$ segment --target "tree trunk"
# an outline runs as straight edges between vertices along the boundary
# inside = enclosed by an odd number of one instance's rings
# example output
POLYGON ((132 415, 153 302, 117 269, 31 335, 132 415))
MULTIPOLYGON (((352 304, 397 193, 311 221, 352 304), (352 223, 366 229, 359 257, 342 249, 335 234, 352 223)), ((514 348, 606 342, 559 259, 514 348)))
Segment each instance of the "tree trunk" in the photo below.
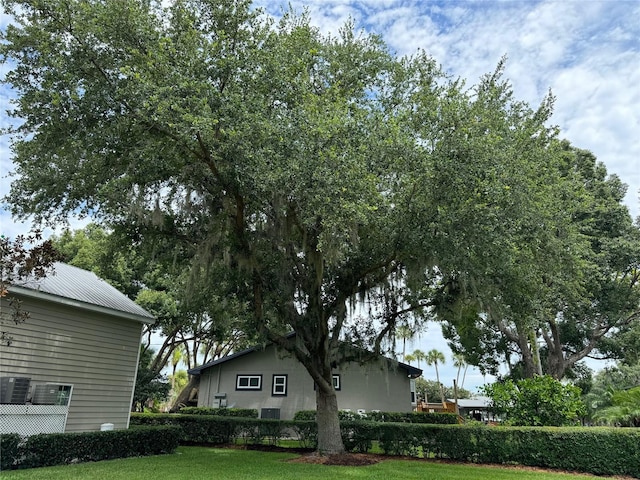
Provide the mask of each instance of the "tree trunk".
POLYGON ((317 386, 316 391, 317 413, 318 439, 318 452, 322 455, 330 455, 341 454, 345 452, 345 448, 342 440, 339 420, 337 399, 335 391, 332 386, 330 393, 317 386))
POLYGON ((440 381, 439 378, 439 374, 437 361, 434 362, 434 363, 436 371, 437 381, 440 391, 441 397, 441 401, 444 407, 445 403, 445 400, 443 386, 440 381))
POLYGON ((197 391, 199 387, 200 375, 193 375, 189 377, 189 381, 180 393, 179 393, 170 409, 171 412, 174 413, 178 412, 182 407, 187 406, 189 402, 193 400, 197 395, 197 391))
POLYGON ((518 330, 518 335, 517 342, 520 350, 521 358, 524 368, 524 372, 523 374, 525 378, 533 378, 537 372, 534 357, 528 335, 523 333, 521 334, 518 330))
POLYGON ((534 374, 541 376, 543 374, 541 362, 540 353, 537 341, 537 337, 535 332, 532 328, 529 332, 529 341, 532 354, 534 374))

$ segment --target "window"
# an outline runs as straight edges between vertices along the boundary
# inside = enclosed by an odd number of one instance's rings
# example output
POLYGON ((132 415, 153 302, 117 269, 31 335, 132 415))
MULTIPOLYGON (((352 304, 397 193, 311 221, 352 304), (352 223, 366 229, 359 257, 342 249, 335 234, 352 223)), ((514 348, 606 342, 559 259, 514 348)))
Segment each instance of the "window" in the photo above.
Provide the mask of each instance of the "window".
POLYGON ((272 396, 287 396, 287 375, 275 375, 274 373, 272 384, 272 396))
POLYGON ((333 384, 334 388, 336 391, 340 391, 341 389, 341 378, 339 374, 333 374, 333 384))
MULTIPOLYGON (((341 389, 341 379, 340 374, 334 374, 332 375, 333 381, 333 386, 336 391, 340 391, 341 389)), ((316 383, 314 383, 314 390, 316 390, 316 383)))
POLYGON ((237 375, 236 390, 262 390, 262 375, 237 375))
POLYGON ((65 406, 69 404, 70 399, 72 390, 72 385, 58 385, 56 396, 56 405, 61 405, 65 406))

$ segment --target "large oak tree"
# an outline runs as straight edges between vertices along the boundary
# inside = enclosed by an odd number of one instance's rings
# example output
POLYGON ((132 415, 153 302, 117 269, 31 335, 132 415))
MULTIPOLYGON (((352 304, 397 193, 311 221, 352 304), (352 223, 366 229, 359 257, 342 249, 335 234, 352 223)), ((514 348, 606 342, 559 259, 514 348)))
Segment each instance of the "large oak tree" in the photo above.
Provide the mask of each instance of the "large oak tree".
POLYGON ((377 37, 358 33, 348 24, 335 36, 322 36, 304 15, 287 14, 277 24, 242 0, 176 0, 168 6, 148 0, 54 0, 4 1, 17 20, 3 35, 2 54, 16 63, 5 79, 19 95, 12 114, 23 121, 12 133, 16 175, 9 198, 15 215, 53 223, 71 214, 88 215, 128 234, 132 245, 142 248, 153 239, 171 242, 177 255, 190 261, 192 295, 235 299, 244 313, 246 328, 295 355, 316 383, 320 451, 327 453, 343 452, 331 369, 362 351, 342 347, 351 342, 375 352, 384 351, 397 327, 410 324, 447 298, 445 291, 455 289, 492 299, 509 284, 524 285, 526 268, 513 265, 514 238, 546 239, 542 218, 555 180, 548 166, 556 160, 546 149, 554 132, 545 127, 551 108, 551 97, 536 111, 514 100, 508 84, 501 79, 502 66, 472 89, 442 74, 435 61, 421 51, 411 58, 395 58, 377 37))

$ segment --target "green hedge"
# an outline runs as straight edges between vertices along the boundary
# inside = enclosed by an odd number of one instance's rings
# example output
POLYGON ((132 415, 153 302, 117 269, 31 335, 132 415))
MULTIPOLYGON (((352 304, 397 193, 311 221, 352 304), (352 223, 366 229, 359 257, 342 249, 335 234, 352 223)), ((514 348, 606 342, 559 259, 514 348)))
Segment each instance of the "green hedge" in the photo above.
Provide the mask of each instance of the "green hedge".
POLYGON ((225 408, 197 407, 182 407, 179 412, 180 414, 209 415, 229 417, 258 418, 258 409, 247 409, 225 408))
POLYGON ((379 437, 381 447, 386 453, 400 455, 414 455, 419 451, 424 455, 433 455, 443 458, 481 463, 510 463, 547 468, 580 471, 598 475, 625 475, 640 476, 640 431, 636 429, 602 428, 515 427, 424 425, 380 424, 379 437))
POLYGON ((458 423, 459 416, 454 413, 415 412, 370 412, 366 414, 367 418, 373 421, 387 422, 404 423, 433 424, 448 424, 453 425, 458 423))
POLYGON ((143 425, 150 426, 171 425, 180 426, 180 444, 197 444, 201 443, 222 444, 231 443, 236 436, 240 423, 243 419, 231 417, 222 417, 205 415, 175 414, 132 413, 130 420, 131 425, 143 425))
POLYGON ((295 436, 306 446, 315 447, 315 440, 317 436, 315 422, 302 422, 268 419, 262 419, 242 417, 225 417, 212 415, 154 414, 131 414, 131 424, 152 426, 159 425, 173 425, 181 427, 181 444, 199 444, 203 443, 216 444, 228 444, 240 440, 247 444, 260 444, 266 442, 272 444, 276 444, 278 440, 284 437, 295 436))
MULTIPOLYGON (((454 413, 413 412, 368 412, 363 415, 349 411, 339 411, 339 417, 341 421, 351 421, 366 420, 380 422, 413 423, 436 424, 458 424, 458 415, 454 413)), ((294 416, 294 420, 316 421, 316 410, 305 410, 296 412, 294 416)))
POLYGON ((0 471, 11 469, 19 457, 19 446, 21 442, 21 436, 17 434, 12 433, 8 434, 4 434, 0 435, 0 471))
MULTIPOLYGON (((386 454, 444 458, 480 463, 505 463, 584 472, 600 475, 632 475, 640 478, 640 429, 589 427, 564 428, 552 427, 517 427, 474 425, 443 425, 420 423, 400 423, 353 420, 341 420, 341 432, 345 447, 348 451, 367 452, 375 440, 386 454)), ((231 443, 239 440, 248 443, 275 443, 282 437, 297 437, 303 446, 317 447, 317 429, 315 421, 303 420, 272 420, 210 416, 202 415, 138 414, 131 417, 132 424, 181 426, 181 443, 231 443)))
POLYGON ((154 455, 173 452, 178 447, 181 430, 173 425, 154 428, 139 427, 121 430, 75 433, 44 434, 34 435, 23 440, 17 435, 3 435, 1 444, 2 450, 2 469, 32 468, 138 456, 154 455), (19 442, 15 442, 16 436, 19 442))

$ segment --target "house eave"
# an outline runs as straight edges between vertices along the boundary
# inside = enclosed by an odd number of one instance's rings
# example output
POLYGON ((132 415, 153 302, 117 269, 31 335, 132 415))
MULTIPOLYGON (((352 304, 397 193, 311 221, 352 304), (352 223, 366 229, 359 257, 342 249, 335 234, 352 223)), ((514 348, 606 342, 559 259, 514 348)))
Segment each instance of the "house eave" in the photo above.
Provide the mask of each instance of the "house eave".
MULTIPOLYGON (((202 371, 219 365, 259 350, 262 347, 258 346, 254 346, 238 352, 212 361, 197 367, 188 370, 188 375, 200 375, 202 371)), ((402 362, 395 362, 396 366, 406 371, 409 378, 414 379, 419 377, 423 374, 423 370, 402 362)), ((393 360, 383 357, 385 360, 393 362, 393 360)))
POLYGON ((14 285, 9 287, 9 292, 14 295, 37 299, 59 304, 97 313, 123 318, 140 322, 140 323, 149 324, 154 322, 155 318, 151 316, 145 316, 130 312, 123 311, 101 306, 72 299, 32 289, 14 285))

